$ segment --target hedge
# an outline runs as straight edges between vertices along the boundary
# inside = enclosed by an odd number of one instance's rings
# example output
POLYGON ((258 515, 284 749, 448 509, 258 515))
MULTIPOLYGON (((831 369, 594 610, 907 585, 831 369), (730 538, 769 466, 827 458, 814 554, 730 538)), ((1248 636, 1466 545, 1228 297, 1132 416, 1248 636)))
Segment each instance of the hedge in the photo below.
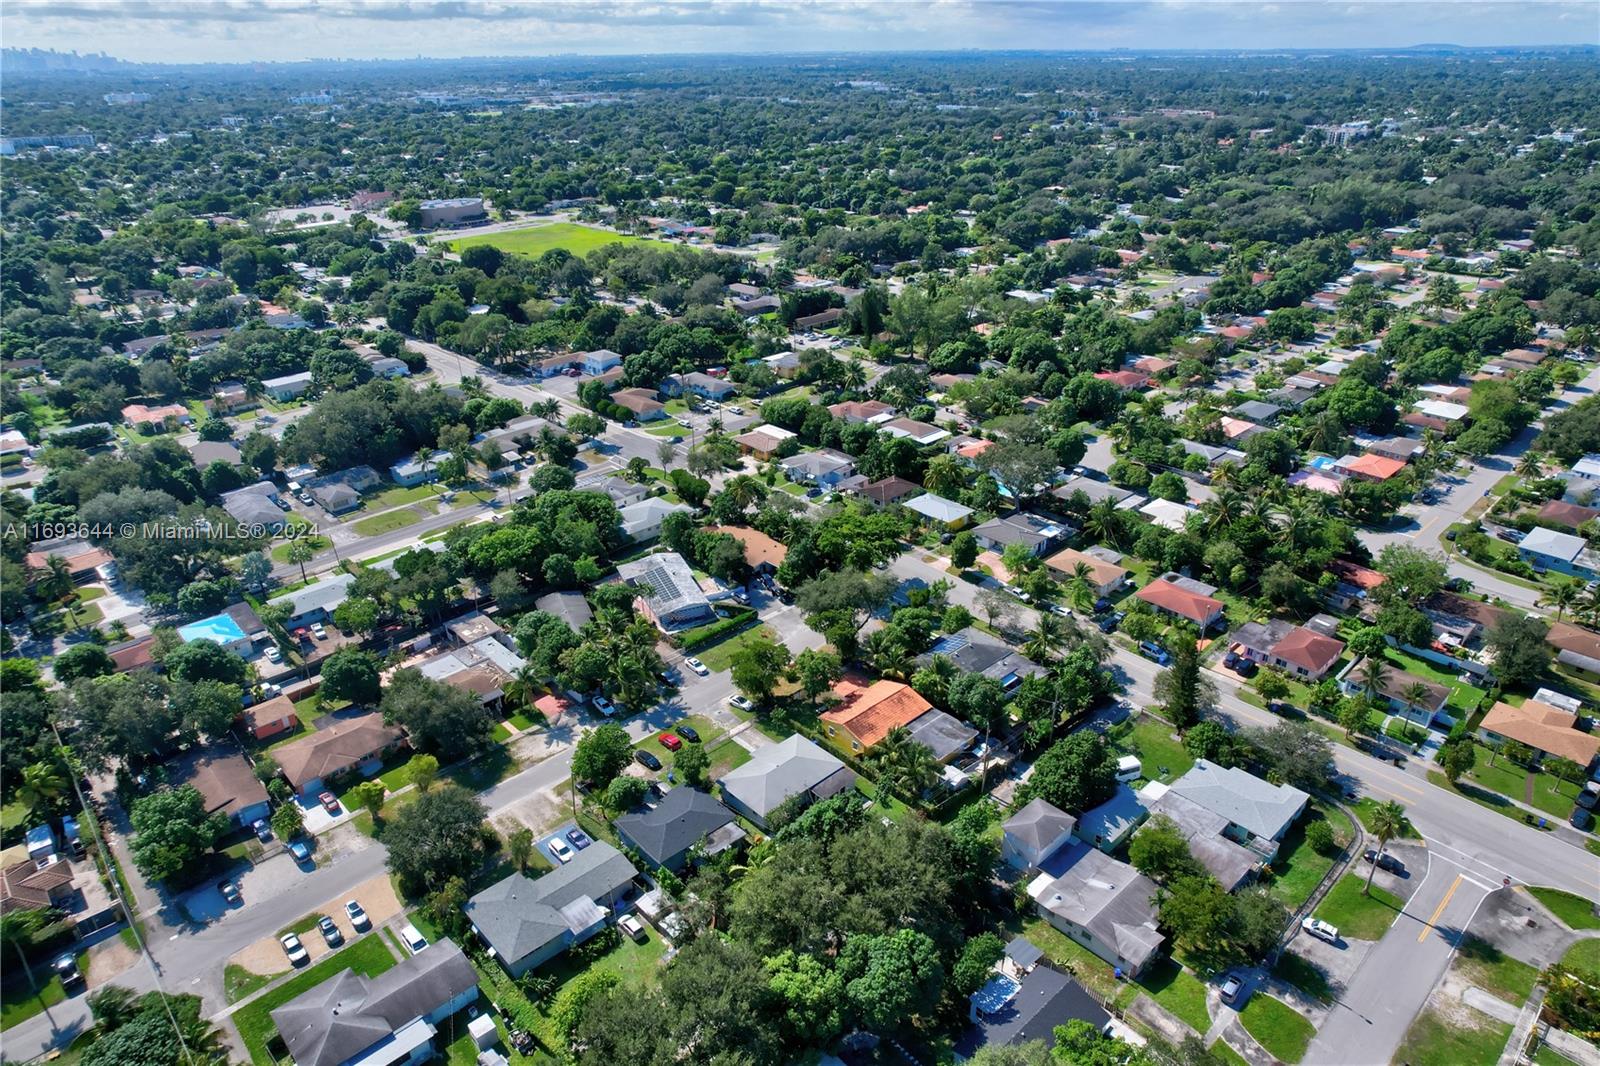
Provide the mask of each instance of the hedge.
POLYGON ((749 624, 758 615, 754 608, 738 606, 726 608, 732 612, 728 617, 720 618, 715 622, 684 631, 676 637, 681 650, 692 651, 727 636, 749 624))

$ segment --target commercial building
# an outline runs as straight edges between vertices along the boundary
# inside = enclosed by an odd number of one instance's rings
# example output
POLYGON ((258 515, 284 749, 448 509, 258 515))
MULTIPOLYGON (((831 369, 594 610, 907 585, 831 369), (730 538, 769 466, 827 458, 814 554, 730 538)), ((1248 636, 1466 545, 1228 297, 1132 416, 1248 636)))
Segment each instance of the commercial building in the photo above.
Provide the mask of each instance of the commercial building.
POLYGON ((419 205, 419 229, 431 229, 486 217, 484 199, 477 197, 459 197, 461 198, 426 200, 419 205))

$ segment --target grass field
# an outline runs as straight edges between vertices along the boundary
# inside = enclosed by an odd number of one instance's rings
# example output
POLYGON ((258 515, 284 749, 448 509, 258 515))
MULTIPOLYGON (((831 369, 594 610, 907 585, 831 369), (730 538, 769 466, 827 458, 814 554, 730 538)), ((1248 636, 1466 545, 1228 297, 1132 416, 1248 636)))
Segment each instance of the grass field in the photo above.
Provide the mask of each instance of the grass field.
POLYGON ((468 247, 490 245, 505 252, 536 257, 554 249, 562 249, 578 256, 584 256, 599 248, 609 244, 660 243, 641 238, 573 223, 549 223, 526 228, 462 238, 448 242, 449 249, 459 252, 468 247))
POLYGON ((255 1066, 273 1066, 274 1060, 267 1047, 275 1031, 270 1012, 342 970, 350 969, 369 977, 383 973, 394 966, 396 959, 379 936, 364 936, 349 947, 330 955, 274 988, 234 1014, 233 1020, 255 1066))
POLYGON ((1570 947, 1562 959, 1563 965, 1600 972, 1600 939, 1591 938, 1579 942, 1570 947))
POLYGON ((1297 1063, 1303 1056, 1315 1032, 1312 1023, 1292 1008, 1267 994, 1259 993, 1250 999, 1241 1013, 1241 1021, 1247 1031, 1270 1053, 1285 1063, 1297 1063))
POLYGON ((1567 1058, 1548 1045, 1541 1045, 1535 1054, 1533 1060, 1534 1066, 1579 1066, 1572 1060, 1567 1058))
POLYGON ((1510 1035, 1512 1026, 1476 1015, 1479 1025, 1468 1028, 1452 1027, 1437 1011, 1429 1010, 1414 1022, 1393 1061, 1407 1063, 1411 1066, 1495 1066, 1510 1035))
POLYGON ((417 523, 422 519, 415 511, 407 509, 398 509, 375 515, 358 521, 353 524, 355 530, 365 536, 374 536, 400 529, 417 523))
POLYGON ((1572 929, 1600 929, 1600 918, 1595 915, 1591 901, 1577 895, 1549 887, 1534 887, 1527 890, 1563 922, 1572 929))
POLYGON ((1178 1017, 1198 1033, 1204 1034, 1209 1026, 1210 1018, 1207 1008, 1205 985, 1195 976, 1169 959, 1160 963, 1136 981, 1154 1000, 1178 1017))
POLYGON ((1532 991, 1538 976, 1537 968, 1506 955, 1495 946, 1479 938, 1468 935, 1461 943, 1456 963, 1462 977, 1471 983, 1515 1005, 1524 1003, 1532 991))
POLYGON ((1132 725, 1122 724, 1109 731, 1108 736, 1114 749, 1120 754, 1134 754, 1140 758, 1144 777, 1150 780, 1171 781, 1185 773, 1193 766, 1194 759, 1174 736, 1172 728, 1162 721, 1151 716, 1140 716, 1132 725), (1164 766, 1166 774, 1161 774, 1164 766))
POLYGON ((1314 916, 1336 926, 1344 938, 1376 940, 1382 936, 1403 908, 1404 904, 1400 898, 1373 885, 1369 895, 1362 895, 1365 877, 1348 873, 1336 883, 1314 912, 1314 916))
POLYGON ((1335 830, 1336 838, 1342 843, 1349 838, 1348 821, 1341 813, 1331 820, 1318 808, 1313 806, 1306 817, 1296 824, 1286 836, 1271 869, 1274 876, 1269 890, 1291 908, 1296 908, 1306 901, 1333 865, 1334 857, 1318 854, 1305 840, 1305 830, 1312 822, 1328 820, 1335 830))
POLYGON ((710 671, 714 673, 730 669, 733 655, 745 644, 762 637, 776 641, 780 639, 775 631, 764 625, 758 625, 741 631, 737 634, 708 647, 698 650, 695 654, 710 671))
POLYGON ((227 1002, 231 1004, 246 997, 273 980, 273 976, 257 974, 231 962, 225 967, 224 976, 225 997, 227 1002))

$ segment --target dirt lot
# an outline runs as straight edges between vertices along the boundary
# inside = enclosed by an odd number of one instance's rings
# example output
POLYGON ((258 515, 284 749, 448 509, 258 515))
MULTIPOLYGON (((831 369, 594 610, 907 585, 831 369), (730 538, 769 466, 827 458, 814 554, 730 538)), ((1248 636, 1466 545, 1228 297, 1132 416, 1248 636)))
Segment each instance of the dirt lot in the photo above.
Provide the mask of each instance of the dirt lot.
MULTIPOLYGON (((357 936, 345 913, 343 905, 347 898, 355 898, 367 913, 373 930, 401 913, 402 907, 387 876, 381 875, 359 885, 350 895, 327 901, 308 912, 325 914, 332 918, 348 942, 357 936)), ((276 937, 265 937, 236 952, 228 961, 253 973, 274 976, 289 969, 284 952, 276 937)), ((318 932, 314 929, 298 935, 313 963, 332 951, 318 932)))

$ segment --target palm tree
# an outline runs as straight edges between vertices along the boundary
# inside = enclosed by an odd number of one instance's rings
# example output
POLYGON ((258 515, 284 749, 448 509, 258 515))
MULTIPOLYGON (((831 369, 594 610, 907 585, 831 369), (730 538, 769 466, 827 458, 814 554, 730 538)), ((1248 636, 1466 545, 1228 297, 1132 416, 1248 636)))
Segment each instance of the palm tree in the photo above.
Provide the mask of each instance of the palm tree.
POLYGON ((533 854, 534 837, 531 830, 524 826, 512 832, 507 839, 507 857, 519 873, 525 872, 533 854))
POLYGON ((1103 499, 1091 507, 1085 518, 1085 531, 1091 534, 1097 542, 1115 546, 1120 539, 1122 530, 1121 517, 1111 499, 1103 499))
POLYGON ((47 557, 45 568, 35 571, 35 586, 39 595, 48 601, 53 601, 65 596, 72 587, 70 568, 66 561, 59 556, 53 554, 47 557))
POLYGON ((858 359, 852 358, 844 361, 843 383, 846 390, 858 391, 866 387, 867 377, 865 368, 858 359))
POLYGON ((1050 659, 1062 645, 1064 638, 1061 622, 1057 616, 1047 611, 1040 611, 1031 638, 1024 646, 1023 650, 1029 657, 1041 662, 1050 659))
POLYGON ((1586 620, 1592 623, 1600 616, 1600 585, 1586 589, 1577 608, 1577 613, 1586 620))
POLYGON ((1369 697, 1375 697, 1387 682, 1390 674, 1389 667, 1385 660, 1377 657, 1368 657, 1364 662, 1360 673, 1363 686, 1366 693, 1369 697))
POLYGON ((1369 895, 1371 883, 1377 867, 1377 859, 1382 856, 1388 842, 1405 832, 1407 821, 1404 809, 1399 803, 1392 800, 1380 805, 1372 811, 1370 830, 1377 839, 1377 846, 1374 862, 1370 864, 1368 877, 1363 887, 1363 895, 1369 895))
POLYGON ((1415 681, 1405 686, 1399 694, 1399 697, 1406 706, 1406 717, 1408 721, 1412 721, 1412 713, 1429 699, 1431 693, 1428 685, 1420 681, 1415 681))
POLYGON ((1225 486, 1215 497, 1203 506, 1207 516, 1206 529, 1212 532, 1232 526, 1244 512, 1246 504, 1244 495, 1230 486, 1225 486))
POLYGON ((45 762, 37 762, 24 767, 21 781, 17 787, 17 798, 34 814, 46 813, 68 789, 68 781, 55 765, 45 762))
POLYGON ((542 680, 531 663, 525 663, 506 685, 505 694, 508 699, 525 707, 530 707, 535 697, 534 695, 542 685, 542 680))
POLYGON ((1541 478, 1543 473, 1542 457, 1538 451, 1530 449, 1521 456, 1516 469, 1518 474, 1522 477, 1535 480, 1541 478))
POLYGON ((943 653, 938 653, 931 658, 928 663, 916 672, 913 678, 913 686, 919 694, 931 702, 943 706, 946 702, 950 685, 956 678, 960 672, 951 658, 943 653))
POLYGON ((939 764, 931 749, 913 739, 909 730, 903 726, 897 726, 889 731, 870 757, 880 770, 880 797, 897 786, 912 798, 920 795, 934 784, 940 777, 939 764))
POLYGON ((1074 606, 1083 611, 1092 610, 1096 597, 1096 590, 1093 580, 1093 570, 1087 562, 1079 561, 1073 565, 1072 575, 1067 584, 1067 592, 1074 606))
POLYGON ((1555 607, 1557 622, 1563 620, 1565 613, 1579 601, 1583 588, 1575 582, 1559 582, 1551 585, 1537 600, 1541 606, 1555 607))
POLYGON ((286 552, 287 560, 292 563, 297 563, 301 569, 303 582, 308 580, 305 564, 315 556, 315 550, 308 539, 302 538, 290 542, 286 552))

